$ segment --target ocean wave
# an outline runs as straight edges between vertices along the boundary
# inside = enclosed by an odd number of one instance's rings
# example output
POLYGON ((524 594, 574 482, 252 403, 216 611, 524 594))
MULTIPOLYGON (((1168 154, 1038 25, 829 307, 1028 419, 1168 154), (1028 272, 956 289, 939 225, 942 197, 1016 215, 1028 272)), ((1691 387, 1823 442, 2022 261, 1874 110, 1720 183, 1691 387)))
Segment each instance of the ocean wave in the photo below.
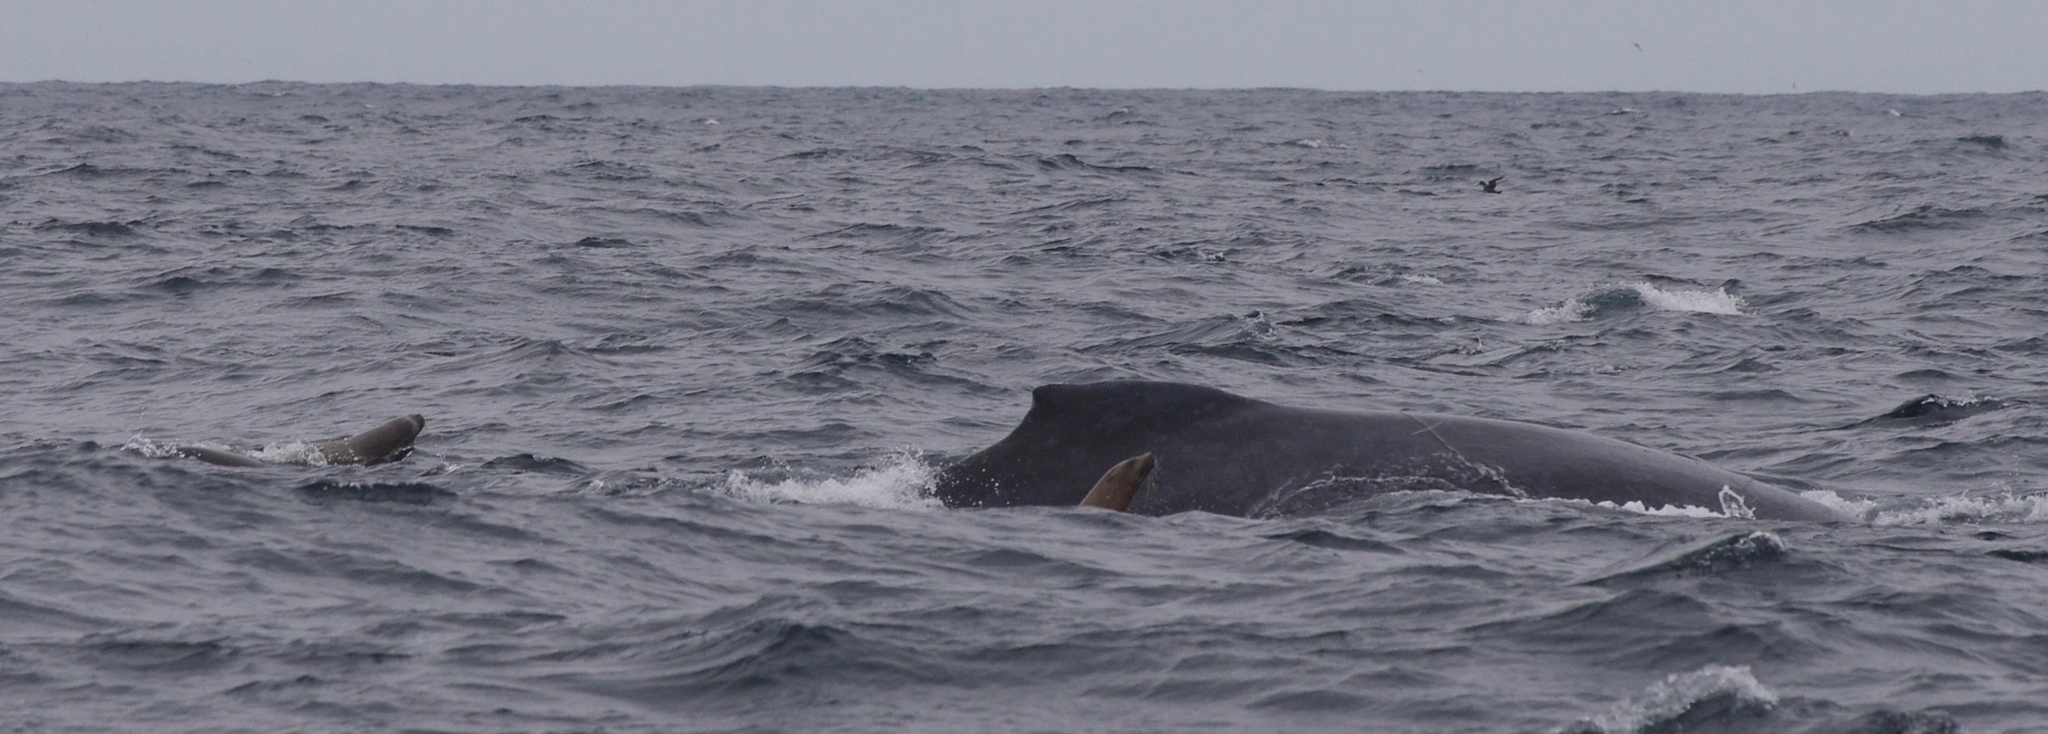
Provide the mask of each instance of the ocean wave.
POLYGON ((1896 234, 1934 230, 1950 230, 1968 227, 1985 218, 1986 211, 1975 208, 1964 208, 1954 209, 1928 204, 1887 216, 1850 225, 1847 229, 1851 231, 1890 234, 1896 234))
POLYGON ((1908 400, 1886 413, 1853 425, 1880 423, 1921 427, 1951 424, 1973 416, 2002 409, 2008 406, 2005 402, 1994 398, 1976 395, 1958 398, 1929 394, 1908 400))
POLYGON ((1790 555, 1790 547, 1779 534, 1768 531, 1753 531, 1737 533, 1655 556, 1647 560, 1633 561, 1620 568, 1603 572, 1584 583, 1597 584, 1615 580, 1676 576, 1715 575, 1783 562, 1790 555))
POLYGON ((425 482, 378 482, 317 480, 296 486, 295 492, 309 503, 322 504, 338 501, 424 505, 455 498, 456 492, 425 482))
POLYGON ((1709 665, 1691 672, 1673 673, 1636 695, 1604 712, 1579 721, 1562 729, 1562 734, 1629 734, 1702 730, 1709 725, 1718 730, 1743 730, 1735 722, 1754 717, 1777 706, 1779 695, 1756 679, 1748 666, 1709 665))

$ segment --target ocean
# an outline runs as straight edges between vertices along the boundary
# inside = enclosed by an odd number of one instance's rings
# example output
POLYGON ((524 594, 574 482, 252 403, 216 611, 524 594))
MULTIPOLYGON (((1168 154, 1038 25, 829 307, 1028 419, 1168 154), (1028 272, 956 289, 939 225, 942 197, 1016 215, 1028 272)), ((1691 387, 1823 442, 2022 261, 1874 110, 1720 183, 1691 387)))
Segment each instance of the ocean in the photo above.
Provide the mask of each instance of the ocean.
POLYGON ((468 87, 266 84, 0 84, 0 695, 0 732, 1429 732, 1917 734, 2048 731, 2048 235, 2048 96, 1377 93, 1299 91, 468 87), (1069 507, 946 509, 928 496, 935 470, 1005 436, 1041 384, 1120 379, 1195 382, 1286 405, 1456 414, 1541 422, 1691 456, 1789 488, 1858 518, 1845 524, 1761 521, 1690 509, 1403 491, 1312 517, 1143 516, 1069 507), (322 466, 308 446, 412 412, 428 420, 412 458, 383 466, 322 466), (165 455, 181 444, 249 451, 273 465, 233 469, 165 455))

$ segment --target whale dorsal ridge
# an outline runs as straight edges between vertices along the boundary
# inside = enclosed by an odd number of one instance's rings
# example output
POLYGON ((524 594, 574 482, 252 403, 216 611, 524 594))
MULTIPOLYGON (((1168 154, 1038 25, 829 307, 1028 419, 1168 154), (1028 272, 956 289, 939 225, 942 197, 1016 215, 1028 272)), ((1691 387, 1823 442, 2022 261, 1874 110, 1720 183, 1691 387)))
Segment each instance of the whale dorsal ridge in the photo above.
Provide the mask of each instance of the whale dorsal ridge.
POLYGON ((1080 384, 1050 384, 1033 389, 1032 406, 1025 419, 1025 423, 1062 423, 1079 420, 1102 427, 1104 420, 1117 424, 1141 425, 1163 420, 1192 421, 1253 406, 1260 402, 1209 387, 1169 382, 1123 381, 1080 384))

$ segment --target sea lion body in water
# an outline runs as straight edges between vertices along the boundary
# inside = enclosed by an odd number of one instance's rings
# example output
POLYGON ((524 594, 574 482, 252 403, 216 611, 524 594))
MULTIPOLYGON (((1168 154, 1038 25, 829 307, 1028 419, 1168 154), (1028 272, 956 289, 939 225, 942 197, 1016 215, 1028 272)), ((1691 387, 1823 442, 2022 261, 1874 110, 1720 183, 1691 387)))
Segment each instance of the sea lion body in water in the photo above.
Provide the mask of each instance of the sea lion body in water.
POLYGON ((1697 460, 1609 438, 1516 421, 1396 412, 1355 412, 1282 406, 1200 386, 1157 381, 1046 385, 1033 391, 1033 404, 1021 423, 1003 440, 939 472, 934 495, 951 507, 1078 504, 1089 492, 1102 468, 1145 452, 1157 455, 1158 467, 1127 507, 1132 513, 1162 515, 1195 510, 1238 516, 1285 516, 1314 514, 1386 492, 1409 490, 1457 490, 1517 497, 1573 499, 1620 504, 1639 502, 1650 508, 1687 506, 1770 519, 1837 521, 1847 517, 1820 503, 1697 460))
MULTIPOLYGON (((425 418, 417 413, 395 419, 348 438, 316 444, 315 448, 327 464, 377 465, 401 460, 412 454, 414 441, 425 427, 425 418)), ((174 449, 175 454, 222 466, 251 467, 267 466, 267 462, 236 452, 201 447, 181 446, 174 449)))
POLYGON ((1146 453, 1118 463, 1109 469, 1097 482, 1079 504, 1083 506, 1103 508, 1121 512, 1127 510, 1136 493, 1151 475, 1157 466, 1155 454, 1146 453))

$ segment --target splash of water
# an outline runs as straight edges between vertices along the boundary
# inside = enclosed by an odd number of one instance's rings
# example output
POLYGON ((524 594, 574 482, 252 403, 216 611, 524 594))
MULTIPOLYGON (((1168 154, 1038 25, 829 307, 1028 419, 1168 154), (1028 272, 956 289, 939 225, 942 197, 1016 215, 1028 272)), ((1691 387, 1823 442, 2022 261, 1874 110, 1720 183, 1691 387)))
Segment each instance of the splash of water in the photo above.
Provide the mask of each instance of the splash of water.
POLYGON ((928 510, 942 509, 943 505, 928 491, 935 477, 935 468, 925 462, 920 452, 909 449, 899 449, 874 466, 862 468, 850 477, 793 478, 776 481, 756 479, 743 470, 735 470, 728 474, 720 489, 732 496, 754 502, 846 505, 899 509, 928 510))
POLYGON ((1634 282, 1597 290, 1590 294, 1569 299, 1559 305, 1536 309, 1523 315, 1519 320, 1525 323, 1539 325, 1586 321, 1615 310, 1641 306, 1663 311, 1725 315, 1740 315, 1746 303, 1741 297, 1727 292, 1725 288, 1703 289, 1672 288, 1668 290, 1647 282, 1634 282))
POLYGON ((1707 289, 1682 289, 1664 290, 1646 282, 1637 282, 1627 286, 1635 291, 1645 304, 1660 310, 1728 315, 1740 315, 1746 302, 1722 288, 1707 289))

